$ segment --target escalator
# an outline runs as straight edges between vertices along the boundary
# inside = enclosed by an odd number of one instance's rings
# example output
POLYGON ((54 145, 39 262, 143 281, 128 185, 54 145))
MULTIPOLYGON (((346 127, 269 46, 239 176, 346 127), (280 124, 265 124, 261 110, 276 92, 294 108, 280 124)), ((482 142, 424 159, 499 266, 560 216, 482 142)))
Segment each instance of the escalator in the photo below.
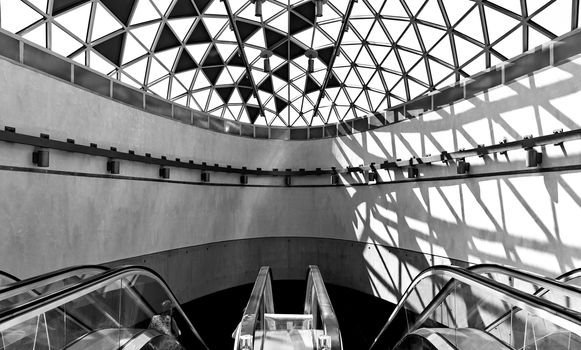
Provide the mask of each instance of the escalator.
POLYGON ((0 310, 0 349, 132 349, 208 349, 187 317, 173 294, 162 279, 152 270, 139 267, 123 267, 109 270, 99 267, 83 267, 62 270, 13 284, 0 290, 0 303, 4 301, 0 310))
POLYGON ((403 296, 370 349, 456 349, 461 350, 480 349, 535 350, 550 349, 561 350, 581 349, 581 314, 572 309, 581 304, 581 290, 573 285, 580 275, 577 271, 562 276, 558 279, 547 278, 502 266, 486 264, 474 266, 467 269, 448 266, 438 266, 426 269, 416 277, 403 296))
POLYGON ((284 350, 289 349, 302 349, 306 350, 315 349, 326 350, 335 349, 339 350, 343 348, 338 322, 318 267, 312 265, 308 267, 307 278, 307 286, 303 312, 299 314, 275 314, 272 290, 272 279, 270 267, 262 267, 255 282, 251 295, 241 320, 233 334, 235 350, 274 349, 284 350))
MULTIPOLYGON (((581 349, 581 314, 573 310, 581 310, 581 269, 572 271, 553 279, 497 265, 483 264, 465 268, 446 266, 431 267, 419 274, 402 297, 370 349, 485 350, 562 350, 581 349)), ((166 284, 154 271, 139 267, 125 267, 110 269, 99 266, 82 266, 63 269, 21 281, 8 274, 1 274, 0 297, 0 350, 27 349, 41 350, 66 349, 74 350, 87 349, 208 349, 166 284)), ((235 350, 304 349, 332 350, 343 349, 343 342, 337 318, 318 266, 309 266, 306 279, 307 285, 304 303, 299 313, 286 314, 276 313, 272 289, 272 273, 269 267, 261 268, 242 317, 233 334, 235 350)), ((281 299, 279 308, 291 302, 288 296, 281 299)), ((216 310, 227 314, 236 317, 233 310, 216 310)))

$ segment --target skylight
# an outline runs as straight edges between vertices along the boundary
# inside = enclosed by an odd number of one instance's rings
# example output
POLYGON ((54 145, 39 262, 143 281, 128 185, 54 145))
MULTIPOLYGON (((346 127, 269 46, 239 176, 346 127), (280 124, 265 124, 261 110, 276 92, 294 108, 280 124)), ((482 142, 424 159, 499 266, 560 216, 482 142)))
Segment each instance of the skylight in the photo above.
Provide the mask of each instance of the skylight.
POLYGON ((577 26, 578 13, 573 13, 570 0, 483 1, 457 0, 330 0, 323 4, 322 16, 316 16, 316 0, 262 0, 262 16, 256 17, 256 5, 250 1, 234 0, 0 0, 0 27, 133 86, 188 107, 228 119, 257 124, 295 127, 339 122, 383 110, 463 79, 568 32, 577 26), (315 53, 310 71, 307 50, 315 53), (271 70, 265 70, 266 56, 271 70))

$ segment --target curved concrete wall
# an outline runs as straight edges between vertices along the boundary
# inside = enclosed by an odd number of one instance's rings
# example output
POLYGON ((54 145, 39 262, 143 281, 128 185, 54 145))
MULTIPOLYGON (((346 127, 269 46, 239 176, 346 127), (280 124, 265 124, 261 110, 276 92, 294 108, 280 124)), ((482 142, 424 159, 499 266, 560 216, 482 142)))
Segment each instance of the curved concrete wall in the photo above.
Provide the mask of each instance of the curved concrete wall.
MULTIPOLYGON (((195 185, 191 173, 175 169, 175 177, 183 182, 157 181, 156 168, 138 164, 124 164, 124 174, 141 178, 104 176, 102 160, 80 155, 52 151, 50 171, 36 171, 30 162, 30 148, 22 145, 0 144, 0 241, 0 268, 24 277, 69 265, 121 261, 155 261, 171 281, 191 282, 171 275, 177 269, 168 267, 174 256, 186 249, 196 250, 196 262, 225 260, 225 264, 212 264, 212 273, 195 274, 200 289, 188 290, 186 284, 175 286, 186 300, 219 289, 253 281, 253 269, 264 261, 276 263, 279 276, 301 277, 307 261, 317 261, 332 282, 375 294, 393 301, 420 270, 434 263, 496 262, 552 275, 581 265, 581 244, 576 217, 581 216, 581 171, 559 168, 580 164, 581 145, 577 140, 560 147, 543 147, 545 172, 510 173, 524 168, 524 151, 469 160, 477 177, 450 178, 456 167, 439 163, 421 168, 422 176, 438 176, 438 181, 403 181, 384 185, 323 187, 279 187, 267 182, 258 187, 195 185), (490 171, 506 171, 505 176, 487 176, 490 171), (402 260, 400 252, 412 252, 414 257, 402 260), (276 239, 292 239, 292 244, 280 245, 276 239), (213 260, 201 252, 211 246, 213 260), (245 251, 256 258, 246 260, 245 251)), ((519 139, 528 134, 544 135, 557 128, 579 129, 580 60, 574 60, 438 111, 376 131, 339 138, 305 142, 254 140, 214 133, 141 112, 14 64, 0 60, 0 123, 28 134, 47 133, 56 139, 74 138, 79 144, 93 142, 136 152, 240 166, 271 168, 313 168, 418 156, 497 142, 502 138, 519 139)), ((403 169, 381 173, 382 178, 403 179, 403 169)))

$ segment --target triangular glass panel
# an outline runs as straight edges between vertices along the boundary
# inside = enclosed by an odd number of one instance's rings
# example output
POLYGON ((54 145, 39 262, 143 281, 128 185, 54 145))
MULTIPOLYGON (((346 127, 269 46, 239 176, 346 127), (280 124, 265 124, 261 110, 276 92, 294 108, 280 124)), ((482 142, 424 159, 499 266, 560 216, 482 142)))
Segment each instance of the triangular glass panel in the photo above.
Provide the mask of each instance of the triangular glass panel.
POLYGON ((218 107, 222 106, 224 103, 220 97, 220 95, 214 90, 211 95, 207 109, 208 111, 212 111, 214 110, 218 107))
POLYGON ((445 38, 435 45, 433 49, 430 51, 430 55, 435 57, 445 62, 449 62, 452 65, 454 61, 449 37, 445 37, 445 38))
POLYGON ((181 46, 181 42, 176 36, 167 24, 163 26, 160 34, 159 34, 154 52, 157 52, 181 46))
POLYGON ((187 93, 186 89, 181 82, 176 79, 173 79, 172 82, 171 86, 170 99, 174 99, 175 98, 183 95, 187 93))
POLYGON ((402 36, 398 42, 398 45, 401 46, 409 48, 413 50, 422 51, 419 41, 413 26, 411 25, 410 25, 402 36))
POLYGON ((205 43, 203 44, 187 45, 186 48, 190 54, 196 61, 196 62, 200 62, 204 56, 210 45, 211 44, 205 43))
POLYGON ((10 32, 18 34, 18 32, 24 29, 30 25, 44 18, 30 7, 19 0, 3 0, 0 5, 1 9, 0 14, 0 23, 2 28, 10 32))
POLYGON ((421 34, 421 38, 426 49, 428 51, 443 37, 447 35, 445 31, 441 29, 437 29, 437 28, 419 23, 418 28, 421 34))
POLYGON ((198 66, 187 50, 183 50, 175 68, 175 73, 178 73, 190 70, 196 69, 198 66))
POLYGON ((441 26, 446 26, 446 24, 437 0, 428 0, 426 4, 418 15, 418 19, 440 25, 441 26))
MULTIPOLYGON (((47 24, 41 24, 32 30, 23 35, 23 38, 43 47, 46 47, 46 28, 47 24)), ((83 58, 83 63, 84 61, 84 56, 83 58)))
POLYGON ((400 20, 382 19, 383 23, 393 41, 397 41, 409 25, 409 22, 400 20))
POLYGON ((134 63, 129 66, 123 68, 125 72, 143 85, 145 81, 145 76, 146 70, 148 63, 148 58, 144 58, 134 63))
POLYGON ((184 18, 180 19, 176 19, 170 20, 168 22, 170 26, 173 30, 179 39, 183 41, 186 37, 193 24, 195 19, 191 18, 184 18))
POLYGON ((476 6, 475 8, 471 10, 467 16, 457 25, 455 29, 459 32, 465 34, 469 37, 479 41, 479 42, 484 43, 483 27, 481 22, 479 10, 476 6))
POLYGON ((94 18, 93 30, 91 36, 91 40, 94 41, 106 35, 114 32, 122 28, 122 26, 115 17, 108 12, 102 4, 96 3, 96 10, 94 18))
POLYGON ((195 25, 195 26, 191 34, 186 43, 191 44, 208 43, 212 42, 212 37, 209 33, 203 21, 199 20, 195 25))
MULTIPOLYGON (((204 14, 210 4, 213 0, 193 0, 200 14, 204 14)), ((216 3, 217 1, 214 0, 216 3)))
MULTIPOLYGON (((52 29, 52 35, 53 41, 52 46, 52 50, 57 53, 63 56, 68 56, 83 46, 81 43, 72 37, 57 26, 53 24, 52 29)), ((99 44, 95 48, 98 52, 100 49, 99 44)), ((119 64, 118 60, 116 63, 114 64, 119 64)))
POLYGON ((444 6, 445 12, 448 18, 451 25, 454 26, 471 8, 476 6, 473 1, 459 0, 442 0, 444 6))
POLYGON ((168 8, 172 2, 174 0, 151 0, 157 8, 162 15, 163 15, 167 12, 168 8))
POLYGON ((515 57, 519 55, 523 52, 523 28, 519 27, 497 44, 492 47, 501 54, 509 59, 515 57))
POLYGON ((489 38, 490 43, 492 44, 498 40, 502 36, 515 27, 521 23, 513 18, 505 14, 498 11, 494 10, 487 6, 485 8, 485 13, 489 38))
POLYGON ((265 39, 265 35, 263 29, 261 28, 246 40, 246 44, 251 45, 253 45, 261 48, 265 48, 266 46, 265 39))
POLYGON ((125 64, 134 60, 147 54, 147 51, 138 40, 135 39, 133 35, 129 34, 125 36, 125 41, 122 58, 122 64, 125 64))
MULTIPOLYGON (((228 18, 218 17, 205 17, 203 20, 205 23, 209 33, 212 37, 216 37, 217 35, 228 22, 228 18)), ((229 30, 227 27, 225 30, 229 30)))
POLYGON ((157 54, 156 56, 161 63, 169 70, 171 71, 173 68, 176 61, 177 56, 180 49, 178 48, 173 48, 157 54))
POLYGON ((203 89, 205 90, 198 91, 193 93, 194 100, 197 102, 200 107, 201 112, 202 111, 206 111, 206 107, 208 100, 209 95, 210 93, 210 89, 203 89))
POLYGON ((92 4, 88 3, 84 5, 67 12, 55 18, 55 21, 61 24, 74 35, 81 40, 86 41, 87 39, 88 27, 89 19, 91 12, 91 5, 92 4))
MULTIPOLYGON (((121 33, 113 37, 94 46, 93 48, 105 57, 112 63, 115 65, 120 66, 121 60, 121 55, 125 34, 121 33)), ((56 32, 56 26, 53 30, 53 38, 56 32)), ((61 38, 58 39, 61 40, 61 38)))
POLYGON ((132 29, 131 32, 146 48, 151 49, 155 38, 160 26, 160 23, 155 23, 141 27, 132 29))
MULTIPOLYGON (((361 37, 365 39, 369 34, 373 25, 374 25, 375 21, 373 18, 367 18, 365 19, 354 19, 350 20, 351 24, 351 28, 355 28, 355 29, 359 34, 361 37)), ((374 39, 372 36, 370 39, 374 39)))
POLYGON ((162 98, 166 99, 168 95, 169 79, 169 77, 167 77, 162 80, 154 84, 149 86, 149 90, 162 98))
POLYGON ((572 7, 571 1, 565 0, 557 0, 532 18, 533 21, 545 28, 555 35, 558 36, 565 34, 571 31, 571 21, 566 20, 571 18, 570 12, 572 7))
POLYGON ((161 18, 159 14, 155 8, 150 1, 143 0, 139 0, 136 6, 133 14, 131 18, 130 25, 134 25, 151 21, 161 18))
POLYGON ((191 0, 178 0, 173 7, 168 18, 171 19, 188 17, 192 17, 199 16, 199 13, 193 5, 191 0))
POLYGON ((408 14, 407 13, 401 4, 402 3, 398 0, 386 0, 386 2, 383 7, 381 11, 381 15, 386 16, 392 17, 396 17, 409 18, 408 14))
MULTIPOLYGON (((458 55, 458 61, 460 66, 464 64, 467 61, 479 54, 483 49, 468 41, 456 35, 454 38, 456 46, 456 50, 458 55)), ((522 39, 520 43, 522 46, 522 39)))
POLYGON ((154 57, 151 57, 150 62, 150 64, 148 82, 150 84, 156 81, 160 78, 168 74, 168 72, 165 68, 165 67, 160 64, 154 57))
POLYGON ((268 24, 274 28, 275 28, 283 32, 288 32, 289 22, 288 18, 288 14, 287 12, 283 12, 282 14, 269 21, 268 24))
POLYGON ((337 38, 340 31, 342 25, 341 21, 335 21, 333 22, 327 23, 319 25, 320 28, 332 38, 337 38))

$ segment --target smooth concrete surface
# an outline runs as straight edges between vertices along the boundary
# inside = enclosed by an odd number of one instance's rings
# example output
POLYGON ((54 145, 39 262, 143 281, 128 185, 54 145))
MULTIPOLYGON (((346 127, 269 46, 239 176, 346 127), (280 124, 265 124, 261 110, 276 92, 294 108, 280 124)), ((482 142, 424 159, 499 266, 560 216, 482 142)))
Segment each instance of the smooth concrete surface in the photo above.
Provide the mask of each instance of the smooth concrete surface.
MULTIPOLYGON (((15 171, 12 166, 30 167, 30 149, 17 145, 1 144, 0 153, 0 192, 4 198, 0 205, 0 269, 24 277, 75 264, 101 263, 219 242, 271 237, 331 238, 370 246, 348 259, 339 274, 351 268, 363 281, 357 289, 369 291, 388 300, 394 300, 420 270, 429 265, 429 255, 466 262, 492 262, 510 265, 552 276, 581 265, 581 245, 577 219, 581 214, 581 171, 571 171, 389 184, 373 186, 308 188, 213 186, 83 176, 15 171), (391 248, 417 252, 424 263, 402 264, 398 255, 391 253, 391 248)), ((577 59, 435 112, 373 132, 320 141, 292 142, 248 139, 215 133, 147 114, 0 59, 0 125, 9 125, 26 134, 47 133, 58 139, 74 138, 78 143, 95 143, 197 161, 268 168, 312 168, 408 157, 499 142, 501 138, 520 139, 527 134, 542 135, 560 127, 566 130, 580 128, 581 61, 577 59)), ((51 169, 104 174, 104 163, 92 158, 55 152, 51 154, 51 169)), ((470 159, 474 172, 524 169, 524 151, 514 151, 504 156, 470 159)), ((571 142, 561 146, 543 147, 543 166, 580 164, 581 142, 571 142)), ((455 175, 454 165, 435 164, 421 168, 422 174, 455 175)), ((156 178, 157 168, 141 165, 123 165, 132 175, 156 178)), ((248 258, 238 252, 229 258, 216 252, 216 257, 244 268, 248 258)), ((279 251, 253 251, 259 260, 271 253, 284 264, 279 251)), ((205 295, 213 286, 209 284, 184 294, 205 295)), ((335 256, 334 247, 323 246, 316 254, 335 256)), ((302 262, 297 267, 289 263, 279 273, 305 268, 302 262)), ((402 169, 381 176, 404 178, 402 169)), ((230 286, 239 283, 232 277, 216 285, 230 286)), ((354 280, 336 284, 353 287, 354 280)), ((247 284, 251 276, 241 274, 247 284)), ((158 262, 163 270, 166 259, 158 262)), ((208 267, 202 260, 195 264, 208 267)))
POLYGON ((306 280, 308 265, 318 265, 325 282, 354 289, 372 295, 377 294, 376 289, 382 287, 370 282, 370 274, 378 278, 389 275, 390 281, 384 282, 391 285, 390 290, 396 297, 400 296, 398 289, 409 280, 408 271, 420 271, 432 265, 447 264, 466 266, 464 262, 392 247, 383 247, 373 244, 330 238, 296 237, 264 237, 227 241, 187 247, 109 262, 107 266, 144 265, 157 270, 166 280, 181 302, 185 302, 196 299, 215 292, 242 285, 254 283, 261 266, 271 266, 274 280, 306 280))

